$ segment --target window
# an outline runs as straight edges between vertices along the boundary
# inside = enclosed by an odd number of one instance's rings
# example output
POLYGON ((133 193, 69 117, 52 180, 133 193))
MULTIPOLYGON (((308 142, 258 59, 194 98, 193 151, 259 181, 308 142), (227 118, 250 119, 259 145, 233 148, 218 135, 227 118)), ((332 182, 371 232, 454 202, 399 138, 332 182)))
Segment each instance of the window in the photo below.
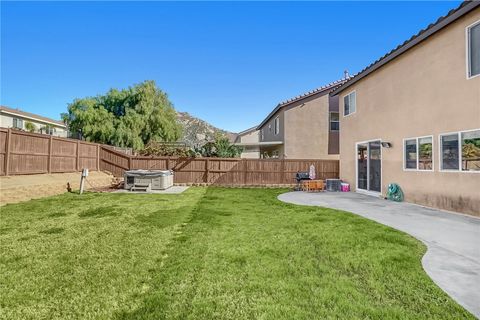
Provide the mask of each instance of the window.
POLYGON ((418 138, 418 170, 433 170, 433 137, 424 137, 422 138, 418 138))
POLYGON ((337 112, 330 112, 330 131, 339 131, 339 113, 337 112))
POLYGON ((480 130, 475 130, 461 133, 462 163, 462 171, 480 171, 480 130))
POLYGON ((275 131, 274 130, 275 135, 278 135, 280 131, 280 120, 278 116, 275 119, 274 123, 274 127, 275 131))
POLYGON ((19 129, 23 129, 23 120, 18 118, 13 118, 13 127, 19 129))
POLYGON ((441 166, 441 170, 450 171, 459 171, 476 172, 480 171, 480 129, 464 131, 461 132, 440 135, 441 159, 440 158, 441 166))
POLYGON ((433 139, 432 135, 427 137, 423 137, 407 139, 404 140, 404 169, 411 170, 420 170, 433 171, 433 139))
POLYGON ((480 21, 477 22, 467 28, 467 66, 468 78, 480 75, 480 21))
POLYGON ((454 134, 441 136, 440 140, 441 140, 440 144, 441 148, 441 166, 442 170, 459 170, 459 145, 458 134, 456 133, 454 134))
POLYGON ((417 169, 417 143, 416 139, 405 140, 405 169, 417 169))
POLYGON ((13 127, 19 129, 23 129, 23 119, 13 118, 13 127))
POLYGON ((263 127, 260 131, 260 140, 263 141, 264 139, 264 131, 263 127))
POLYGON ((46 134, 51 135, 53 135, 55 131, 55 128, 51 127, 52 126, 47 126, 45 129, 46 134))
POLYGON ((356 112, 356 93, 355 91, 349 94, 344 97, 344 116, 346 116, 356 112))
POLYGON ((272 130, 272 126, 270 123, 268 126, 269 132, 273 131, 272 130))

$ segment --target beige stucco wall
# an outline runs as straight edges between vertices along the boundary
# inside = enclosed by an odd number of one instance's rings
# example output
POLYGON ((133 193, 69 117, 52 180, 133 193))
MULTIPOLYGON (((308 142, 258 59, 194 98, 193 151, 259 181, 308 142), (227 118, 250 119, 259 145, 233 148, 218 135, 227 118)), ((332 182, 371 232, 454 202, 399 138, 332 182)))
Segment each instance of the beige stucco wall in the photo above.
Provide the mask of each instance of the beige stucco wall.
POLYGON ((258 143, 259 141, 259 132, 258 130, 254 130, 252 131, 247 133, 240 136, 239 137, 239 142, 242 143, 258 143))
POLYGON ((354 191, 356 187, 355 142, 377 139, 390 142, 394 145, 391 149, 382 148, 382 193, 385 194, 388 183, 397 182, 404 191, 406 201, 444 209, 463 212, 480 216, 480 173, 462 172, 439 172, 439 134, 457 131, 480 128, 480 77, 466 80, 466 39, 465 30, 467 26, 480 19, 480 10, 477 9, 450 25, 344 91, 340 95, 340 177, 352 184, 354 191), (434 172, 403 171, 403 138, 433 135, 433 150, 434 172), (356 113, 343 117, 343 96, 356 90, 356 113))
POLYGON ((339 159, 339 155, 328 155, 328 149, 329 127, 329 95, 327 93, 319 97, 312 99, 308 99, 285 108, 284 115, 285 129, 284 133, 285 145, 285 153, 287 158, 296 159, 339 159))
MULTIPOLYGON (((243 147, 243 151, 241 154, 241 158, 245 158, 256 159, 260 158, 260 148, 257 144, 257 146, 245 146, 243 147)), ((239 137, 238 142, 241 143, 258 143, 259 141, 259 133, 258 129, 253 131, 249 132, 240 136, 239 137)))

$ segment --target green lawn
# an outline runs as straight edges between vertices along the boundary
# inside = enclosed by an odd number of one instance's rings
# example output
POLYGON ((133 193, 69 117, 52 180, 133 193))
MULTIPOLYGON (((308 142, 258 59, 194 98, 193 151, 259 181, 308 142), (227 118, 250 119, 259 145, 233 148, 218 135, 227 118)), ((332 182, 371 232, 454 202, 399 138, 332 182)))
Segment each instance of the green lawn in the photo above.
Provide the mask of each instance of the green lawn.
POLYGON ((180 195, 96 194, 69 194, 1 207, 0 298, 0 318, 11 319, 417 319, 466 319, 474 318, 436 286, 422 269, 421 258, 426 249, 420 242, 405 234, 346 212, 323 208, 298 206, 282 203, 275 197, 286 190, 264 189, 192 188, 180 195))

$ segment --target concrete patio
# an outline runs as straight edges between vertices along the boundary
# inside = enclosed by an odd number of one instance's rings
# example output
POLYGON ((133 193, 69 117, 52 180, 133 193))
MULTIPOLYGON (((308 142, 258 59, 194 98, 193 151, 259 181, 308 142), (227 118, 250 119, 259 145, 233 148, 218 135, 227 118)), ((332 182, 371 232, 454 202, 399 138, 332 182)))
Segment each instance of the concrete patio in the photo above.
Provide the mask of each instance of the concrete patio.
POLYGON ((432 280, 454 299, 477 317, 480 318, 480 219, 473 217, 437 210, 403 202, 397 203, 352 192, 346 193, 337 193, 329 192, 319 193, 289 192, 279 196, 278 199, 284 202, 301 205, 322 206, 351 212, 407 233, 427 244, 428 250, 422 260, 423 267, 432 280))

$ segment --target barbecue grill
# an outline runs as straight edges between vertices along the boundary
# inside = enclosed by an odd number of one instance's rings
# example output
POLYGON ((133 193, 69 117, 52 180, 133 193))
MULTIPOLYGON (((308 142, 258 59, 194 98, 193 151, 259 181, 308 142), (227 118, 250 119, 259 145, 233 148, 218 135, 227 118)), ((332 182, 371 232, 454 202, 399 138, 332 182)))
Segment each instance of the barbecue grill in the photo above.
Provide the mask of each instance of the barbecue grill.
POLYGON ((299 191, 301 190, 301 186, 300 185, 301 181, 306 180, 310 180, 309 172, 297 172, 295 178, 297 182, 297 184, 295 188, 295 191, 299 191))

